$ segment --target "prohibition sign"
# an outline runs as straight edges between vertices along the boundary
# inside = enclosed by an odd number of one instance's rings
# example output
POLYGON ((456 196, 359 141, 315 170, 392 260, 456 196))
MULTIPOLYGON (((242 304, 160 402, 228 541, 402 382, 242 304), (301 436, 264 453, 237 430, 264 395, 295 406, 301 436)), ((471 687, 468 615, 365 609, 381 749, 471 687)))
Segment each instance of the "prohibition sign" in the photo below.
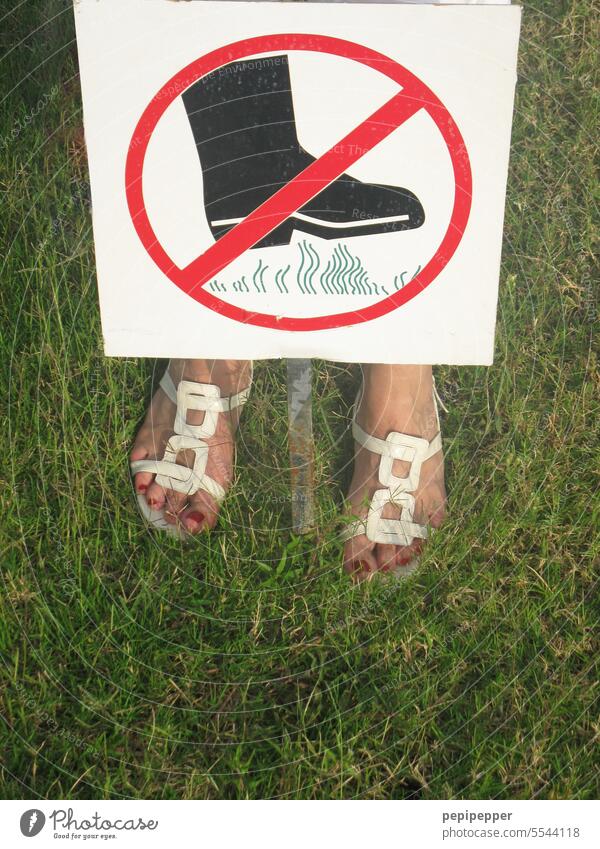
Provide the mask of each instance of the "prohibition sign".
POLYGON ((434 281, 453 256, 464 234, 471 207, 472 179, 469 157, 461 134, 449 111, 429 87, 415 75, 394 60, 366 46, 330 36, 303 34, 277 34, 250 38, 221 47, 195 60, 175 75, 159 90, 141 116, 130 143, 125 169, 126 197, 134 227, 144 247, 159 269, 184 292, 211 310, 237 321, 267 328, 296 331, 328 329, 358 324, 386 314, 412 299, 434 281), (385 75, 400 85, 402 89, 336 144, 275 193, 183 269, 177 266, 162 247, 152 228, 144 201, 142 180, 145 157, 151 136, 168 106, 197 80, 228 63, 259 54, 281 51, 308 51, 326 53, 357 61, 385 75), (311 317, 287 317, 249 311, 224 301, 207 290, 204 286, 224 268, 268 234, 340 176, 349 167, 421 109, 430 115, 442 136, 451 157, 455 186, 454 204, 449 225, 434 255, 416 277, 400 290, 380 301, 356 311, 311 317))

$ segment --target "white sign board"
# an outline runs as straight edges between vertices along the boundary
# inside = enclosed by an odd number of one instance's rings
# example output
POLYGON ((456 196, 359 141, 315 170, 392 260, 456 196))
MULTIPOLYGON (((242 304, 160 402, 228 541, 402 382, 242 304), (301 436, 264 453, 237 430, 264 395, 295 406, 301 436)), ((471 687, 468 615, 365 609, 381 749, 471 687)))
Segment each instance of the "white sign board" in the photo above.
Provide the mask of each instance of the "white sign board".
POLYGON ((92 194, 94 235, 106 355, 222 358, 319 357, 344 361, 412 363, 491 364, 521 9, 512 6, 273 3, 151 0, 76 0, 75 11, 92 194))

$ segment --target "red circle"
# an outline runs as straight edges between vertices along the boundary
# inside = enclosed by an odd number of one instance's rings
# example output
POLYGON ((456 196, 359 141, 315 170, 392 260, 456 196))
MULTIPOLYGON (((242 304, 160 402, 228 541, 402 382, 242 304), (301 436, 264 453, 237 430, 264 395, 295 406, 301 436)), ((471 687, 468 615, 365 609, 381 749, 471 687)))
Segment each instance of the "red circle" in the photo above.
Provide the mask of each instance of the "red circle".
POLYGON ((361 323, 386 314, 410 300, 429 285, 449 262, 462 238, 470 214, 472 185, 471 167, 465 144, 453 118, 441 101, 419 78, 387 56, 362 45, 329 36, 302 34, 277 34, 246 39, 219 48, 192 62, 169 80, 154 97, 141 116, 131 140, 126 163, 126 193, 129 210, 136 232, 149 255, 165 275, 180 288, 200 303, 218 313, 241 322, 274 329, 301 331, 336 328, 361 323), (151 135, 168 106, 190 86, 203 76, 232 61, 263 53, 300 50, 328 53, 359 62, 384 74, 405 88, 410 87, 412 97, 417 97, 436 124, 448 148, 454 172, 455 190, 453 210, 448 228, 434 256, 413 280, 387 298, 360 310, 314 317, 281 317, 245 310, 217 298, 204 287, 190 287, 189 282, 183 279, 182 270, 171 259, 160 244, 149 221, 143 195, 142 176, 145 157, 151 135))

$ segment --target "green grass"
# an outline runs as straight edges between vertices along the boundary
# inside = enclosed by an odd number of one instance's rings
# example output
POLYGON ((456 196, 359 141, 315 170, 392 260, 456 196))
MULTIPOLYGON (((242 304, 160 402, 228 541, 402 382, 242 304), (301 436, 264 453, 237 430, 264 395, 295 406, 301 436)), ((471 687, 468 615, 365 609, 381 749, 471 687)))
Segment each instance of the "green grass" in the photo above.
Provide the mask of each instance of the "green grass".
POLYGON ((335 523, 349 475, 349 415, 357 369, 317 362, 316 432, 319 532, 303 539, 290 534, 284 370, 281 363, 258 364, 256 388, 244 415, 236 483, 217 532, 186 548, 146 532, 137 515, 128 475, 126 456, 151 391, 154 362, 106 359, 102 355, 72 17, 68 2, 12 2, 0 10, 3 98, 0 126, 2 212, 2 377, 5 394, 1 516, 2 592, 0 603, 2 797, 263 798, 591 798, 598 794, 598 369, 591 343, 596 315, 594 270, 594 159, 599 104, 593 78, 599 22, 588 0, 526 1, 507 210, 495 366, 488 368, 438 368, 439 385, 450 411, 443 419, 448 465, 450 519, 429 547, 423 568, 412 582, 354 587, 342 575, 335 523))

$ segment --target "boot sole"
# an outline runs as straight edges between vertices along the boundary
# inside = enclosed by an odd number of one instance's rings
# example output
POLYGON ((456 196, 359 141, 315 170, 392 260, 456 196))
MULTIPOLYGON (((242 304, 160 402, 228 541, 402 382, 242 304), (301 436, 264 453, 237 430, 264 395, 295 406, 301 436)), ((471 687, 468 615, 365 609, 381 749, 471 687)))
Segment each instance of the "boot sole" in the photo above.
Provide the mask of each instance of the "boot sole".
MULTIPOLYGON (((423 224, 424 216, 413 223, 408 215, 400 217, 396 220, 375 221, 371 223, 351 224, 342 227, 329 225, 306 218, 291 217, 256 244, 252 248, 261 248, 288 245, 295 230, 327 240, 350 238, 356 236, 398 232, 419 228, 423 224)), ((236 224, 228 222, 226 227, 211 226, 212 235, 217 240, 231 230, 236 224)))

